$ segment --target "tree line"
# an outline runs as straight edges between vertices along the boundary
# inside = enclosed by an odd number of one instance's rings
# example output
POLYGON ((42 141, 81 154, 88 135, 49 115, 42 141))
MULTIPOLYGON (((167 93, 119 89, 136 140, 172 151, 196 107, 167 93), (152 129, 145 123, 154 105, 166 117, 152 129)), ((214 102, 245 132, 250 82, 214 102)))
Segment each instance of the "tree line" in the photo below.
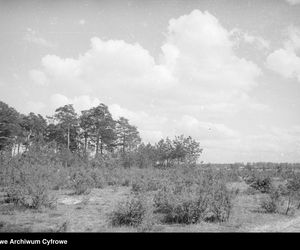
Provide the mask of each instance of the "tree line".
POLYGON ((172 140, 170 138, 162 139, 153 145, 149 143, 145 145, 142 141, 137 127, 133 125, 124 117, 115 120, 106 105, 102 103, 95 107, 81 111, 81 114, 77 114, 72 104, 65 105, 57 108, 52 116, 43 117, 42 115, 31 112, 27 115, 22 114, 0 100, 0 152, 9 151, 13 154, 24 154, 34 145, 42 146, 43 145, 52 144, 56 151, 66 150, 70 152, 85 156, 97 158, 110 154, 117 155, 127 159, 133 156, 137 165, 159 165, 170 166, 175 163, 195 163, 202 152, 200 144, 189 136, 187 138, 183 135, 177 136, 172 140))

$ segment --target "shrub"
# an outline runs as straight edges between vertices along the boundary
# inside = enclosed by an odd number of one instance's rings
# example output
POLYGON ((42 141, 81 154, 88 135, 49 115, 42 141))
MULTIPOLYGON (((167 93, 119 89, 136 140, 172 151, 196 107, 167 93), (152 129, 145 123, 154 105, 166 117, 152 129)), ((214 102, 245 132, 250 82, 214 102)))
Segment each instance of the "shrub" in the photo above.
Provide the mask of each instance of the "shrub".
POLYGON ((7 202, 11 202, 18 206, 28 208, 37 209, 43 207, 54 207, 55 203, 55 199, 49 195, 50 184, 49 181, 51 178, 51 173, 49 169, 42 165, 37 164, 31 165, 27 163, 23 163, 22 165, 18 165, 12 166, 11 170, 7 179, 8 179, 7 202))
POLYGON ((188 178, 184 177, 179 177, 161 189, 155 194, 154 199, 155 212, 164 214, 163 221, 169 223, 181 223, 188 224, 195 223, 202 220, 218 221, 222 222, 228 220, 229 218, 232 207, 232 200, 234 193, 229 192, 223 179, 224 177, 222 174, 209 171, 203 173, 203 176, 197 176, 196 173, 188 178))
POLYGON ((99 169, 92 169, 89 173, 92 180, 94 184, 94 187, 97 188, 102 188, 106 186, 106 181, 104 175, 103 176, 103 171, 99 169))
POLYGON ((171 208, 166 212, 165 216, 164 221, 168 223, 179 223, 190 224, 195 223, 204 218, 208 203, 203 196, 199 196, 198 198, 194 198, 190 197, 186 198, 182 197, 182 199, 178 202, 169 207, 171 208))
POLYGON ((136 227, 142 224, 142 223, 147 211, 147 207, 144 200, 140 197, 135 197, 127 201, 119 203, 114 211, 109 215, 109 219, 113 227, 114 226, 123 226, 123 225, 136 227))
POLYGON ((260 206, 265 212, 270 213, 274 213, 278 212, 280 201, 281 196, 280 193, 279 189, 272 189, 270 193, 265 196, 261 201, 260 206))
POLYGON ((298 202, 297 209, 299 209, 300 207, 300 201, 299 203, 300 197, 300 175, 293 174, 293 175, 287 182, 286 187, 288 195, 294 200, 298 202))
POLYGON ((266 197, 268 198, 264 198, 261 202, 260 205, 263 210, 268 213, 273 213, 277 212, 278 206, 277 208, 277 203, 272 199, 268 196, 266 197))
POLYGON ((9 188, 7 192, 7 197, 6 202, 11 202, 15 204, 16 206, 33 209, 38 209, 42 207, 47 207, 51 208, 55 207, 55 201, 54 197, 51 197, 46 186, 40 183, 29 183, 25 185, 20 185, 12 187, 9 188))
POLYGON ((71 187, 70 186, 70 181, 69 177, 70 171, 69 169, 61 166, 55 166, 52 171, 52 175, 50 180, 52 185, 51 185, 53 190, 57 190, 67 188, 71 187))
POLYGON ((210 209, 213 215, 213 220, 223 222, 228 220, 229 218, 232 207, 232 195, 235 195, 229 192, 226 187, 225 184, 221 183, 217 183, 212 193, 212 198, 210 204, 210 209))
POLYGON ((74 194, 79 195, 83 194, 87 194, 91 191, 91 187, 92 187, 94 183, 92 178, 86 170, 81 169, 74 172, 72 178, 74 193, 74 194))
POLYGON ((245 180, 248 185, 252 188, 261 192, 262 193, 269 193, 272 187, 272 181, 270 177, 266 177, 250 176, 252 177, 248 178, 245 180))
POLYGON ((189 188, 181 189, 181 191, 176 190, 176 187, 172 187, 170 188, 164 188, 157 193, 154 197, 154 205, 156 209, 155 212, 159 212, 164 214, 163 222, 170 223, 177 223, 190 224, 195 223, 204 218, 207 212, 209 201, 207 193, 200 191, 193 190, 189 188))
POLYGON ((141 175, 134 178, 131 185, 132 185, 132 191, 135 192, 136 192, 155 191, 160 189, 162 186, 161 180, 157 179, 159 178, 154 178, 154 176, 145 175, 141 175))

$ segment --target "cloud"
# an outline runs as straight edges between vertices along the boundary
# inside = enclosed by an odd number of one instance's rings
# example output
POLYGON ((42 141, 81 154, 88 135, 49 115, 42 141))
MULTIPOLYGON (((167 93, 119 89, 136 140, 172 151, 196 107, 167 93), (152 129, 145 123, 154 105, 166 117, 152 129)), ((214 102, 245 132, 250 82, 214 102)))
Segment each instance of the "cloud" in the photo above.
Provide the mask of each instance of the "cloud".
POLYGON ((79 22, 80 25, 85 25, 86 24, 86 20, 84 19, 80 19, 79 22))
POLYGON ((300 0, 285 0, 288 4, 292 5, 296 5, 300 3, 300 0))
POLYGON ((296 77, 300 82, 300 58, 296 54, 291 51, 284 49, 279 49, 270 54, 267 59, 266 64, 268 68, 276 72, 282 76, 287 78, 291 78, 296 77))
POLYGON ((141 98, 151 99, 160 97, 186 102, 186 97, 202 99, 206 96, 221 96, 222 99, 214 98, 221 102, 249 90, 257 85, 256 78, 261 74, 261 70, 252 62, 237 56, 233 49, 234 43, 230 38, 230 32, 223 28, 216 18, 207 12, 196 10, 189 14, 170 20, 165 43, 161 46, 162 52, 158 61, 151 56, 148 51, 138 44, 130 44, 120 40, 109 40, 105 41, 95 37, 91 39, 91 48, 85 53, 76 58, 62 58, 56 55, 46 55, 42 60, 44 71, 56 87, 68 89, 72 86, 87 94, 95 91, 107 96, 112 94, 116 100, 126 101, 128 95, 134 93, 141 98))
POLYGON ((261 161, 266 162, 298 162, 300 155, 300 143, 299 136, 300 130, 299 126, 291 126, 290 128, 266 127, 259 133, 253 134, 239 134, 239 136, 235 138, 228 138, 225 143, 220 143, 220 139, 205 139, 200 141, 202 146, 205 148, 201 159, 207 162, 220 162, 220 158, 224 162, 233 162, 233 158, 235 162, 261 161))
POLYGON ((47 80, 48 81, 46 76, 44 72, 37 70, 34 69, 29 71, 29 76, 33 81, 35 83, 42 86, 47 84, 47 80))
POLYGON ((30 43, 35 44, 39 46, 48 48, 52 48, 52 49, 56 47, 57 46, 53 43, 48 41, 37 34, 37 32, 30 28, 27 28, 27 31, 24 37, 22 38, 26 41, 30 43))
POLYGON ((25 108, 28 114, 30 112, 39 113, 46 107, 45 103, 36 101, 30 101, 26 103, 25 108))
POLYGON ((247 90, 256 85, 255 78, 260 75, 261 71, 254 63, 243 58, 239 58, 233 50, 234 42, 230 40, 230 32, 223 28, 216 18, 207 12, 202 13, 200 10, 195 10, 188 15, 181 16, 180 18, 170 20, 168 31, 167 42, 162 48, 164 53, 164 57, 167 67, 173 69, 173 73, 179 80, 179 82, 201 89, 205 88, 206 91, 222 90, 228 92, 235 90, 243 91, 247 90), (178 51, 176 56, 172 53, 173 58, 170 58, 170 50, 174 51, 178 51))
POLYGON ((176 132, 178 133, 182 133, 186 135, 189 135, 196 138, 200 140, 204 140, 231 139, 239 137, 239 133, 227 127, 226 125, 217 123, 206 122, 200 121, 194 117, 187 115, 183 115, 180 120, 176 121, 175 122, 176 132))
POLYGON ((53 75, 59 77, 61 76, 66 77, 78 77, 80 74, 80 61, 69 58, 63 59, 55 55, 46 55, 42 60, 42 64, 46 70, 48 74, 53 75))
POLYGON ((130 124, 137 126, 139 130, 140 134, 143 139, 144 143, 155 143, 159 140, 165 136, 162 130, 166 127, 168 123, 168 119, 165 117, 157 115, 151 115, 144 111, 133 111, 122 107, 118 104, 113 104, 109 105, 109 109, 112 114, 113 118, 116 120, 122 117, 129 119, 130 124))
POLYGON ((258 48, 263 49, 269 49, 270 47, 270 42, 266 40, 261 37, 250 35, 247 33, 244 34, 244 39, 246 43, 253 44, 257 46, 258 48))
MULTIPOLYGON (((90 41, 90 48, 79 56, 66 58, 51 54, 44 56, 41 61, 41 71, 45 74, 51 88, 55 89, 56 93, 51 96, 51 107, 55 108, 72 102, 77 110, 87 109, 102 100, 108 100, 107 105, 116 120, 120 115, 128 118, 132 124, 137 126, 145 142, 155 142, 162 137, 178 134, 190 135, 200 140, 205 140, 206 145, 212 145, 216 148, 230 143, 236 146, 241 134, 220 120, 231 118, 240 112, 254 111, 266 112, 268 107, 252 98, 249 93, 258 85, 257 79, 262 73, 260 68, 253 62, 237 55, 235 48, 236 43, 232 37, 231 32, 225 29, 214 16, 207 12, 195 10, 188 14, 175 19, 171 19, 167 28, 166 37, 161 47, 161 52, 158 58, 154 58, 147 50, 137 43, 132 44, 121 40, 105 40, 94 36, 90 41), (68 97, 63 95, 68 92, 68 97)), ((267 44, 258 38, 248 35, 248 43, 260 43, 267 48, 267 44)))
POLYGON ((283 48, 278 49, 273 52, 267 57, 266 62, 266 67, 272 70, 282 76, 286 78, 296 78, 300 82, 300 57, 296 55, 300 47, 300 30, 293 26, 288 27, 288 39, 284 43, 283 48))
POLYGON ((294 51, 296 52, 299 48, 300 50, 300 29, 297 27, 293 25, 290 25, 287 29, 287 34, 288 38, 284 43, 284 47, 288 50, 294 51))
POLYGON ((230 31, 230 35, 233 40, 236 44, 236 45, 240 45, 242 43, 248 44, 254 46, 259 49, 262 50, 266 50, 270 49, 270 41, 267 40, 260 36, 253 35, 243 31, 243 30, 236 28, 234 28, 234 29, 230 31))
POLYGON ((101 103, 99 99, 97 98, 92 98, 86 95, 76 96, 73 98, 69 98, 64 95, 58 93, 53 95, 50 98, 51 105, 53 109, 54 110, 59 107, 69 104, 73 104, 74 108, 79 115, 81 111, 89 109, 98 105, 101 103))

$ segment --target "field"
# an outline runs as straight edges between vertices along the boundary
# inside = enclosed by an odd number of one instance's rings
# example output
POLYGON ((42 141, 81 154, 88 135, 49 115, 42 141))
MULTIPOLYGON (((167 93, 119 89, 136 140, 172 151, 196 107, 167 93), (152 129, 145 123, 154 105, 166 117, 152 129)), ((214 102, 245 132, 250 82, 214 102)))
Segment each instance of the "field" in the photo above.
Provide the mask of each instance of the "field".
POLYGON ((90 165, 76 160, 69 166, 52 162, 44 163, 48 157, 40 156, 39 161, 32 162, 34 157, 13 159, 3 164, 1 169, 0 218, 0 232, 7 232, 267 232, 272 231, 283 232, 300 230, 300 213, 298 209, 299 204, 297 187, 298 183, 297 166, 291 165, 264 167, 260 164, 244 166, 240 164, 226 165, 216 164, 178 165, 168 168, 139 168, 135 166, 128 168, 121 167, 117 164, 99 163, 90 165), (280 194, 276 198, 272 198, 276 192, 280 194), (292 189, 287 183, 294 184, 292 189), (262 206, 263 201, 269 206, 262 206))
MULTIPOLYGON (((131 195, 130 188, 126 187, 107 187, 103 189, 93 189, 90 194, 74 196, 69 194, 69 190, 53 191, 58 199, 57 208, 53 210, 49 209, 44 209, 40 211, 24 210, 13 209, 7 204, 1 204, 1 231, 16 232, 58 232, 61 230, 68 232, 138 232, 137 228, 125 226, 121 227, 113 227, 109 225, 108 219, 108 215, 116 204, 121 200, 125 200, 131 195)), ((161 232, 270 232, 275 231, 284 232, 288 231, 292 232, 296 232, 300 230, 300 226, 299 211, 293 216, 286 216, 278 214, 269 214, 258 212, 259 207, 257 195, 238 195, 235 200, 232 216, 227 223, 215 223, 201 222, 193 225, 171 224, 165 224, 157 222, 153 228, 148 231, 161 232)))

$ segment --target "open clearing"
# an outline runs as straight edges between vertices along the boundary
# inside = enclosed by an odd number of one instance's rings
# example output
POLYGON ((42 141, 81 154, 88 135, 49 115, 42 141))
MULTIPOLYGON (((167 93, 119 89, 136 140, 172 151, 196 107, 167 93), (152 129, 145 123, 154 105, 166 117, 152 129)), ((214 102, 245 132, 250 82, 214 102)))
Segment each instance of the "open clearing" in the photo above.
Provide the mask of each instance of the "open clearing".
MULTIPOLYGON (((0 231, 55 232, 61 231, 72 232, 134 232, 138 229, 129 227, 110 227, 108 220, 108 215, 113 209, 119 201, 125 200, 132 195, 131 187, 122 187, 111 186, 101 189, 94 189, 87 195, 73 195, 70 190, 66 190, 52 191, 57 198, 57 207, 53 209, 42 209, 37 211, 28 209, 24 210, 18 209, 7 203, 2 202, 0 207, 1 219, 0 231)), ((300 215, 297 211, 294 216, 286 216, 278 214, 267 214, 258 211, 258 205, 259 195, 246 195, 242 193, 235 198, 232 213, 228 222, 224 223, 212 223, 202 222, 190 225, 162 224, 158 221, 152 229, 152 231, 167 232, 300 232, 300 215)))

